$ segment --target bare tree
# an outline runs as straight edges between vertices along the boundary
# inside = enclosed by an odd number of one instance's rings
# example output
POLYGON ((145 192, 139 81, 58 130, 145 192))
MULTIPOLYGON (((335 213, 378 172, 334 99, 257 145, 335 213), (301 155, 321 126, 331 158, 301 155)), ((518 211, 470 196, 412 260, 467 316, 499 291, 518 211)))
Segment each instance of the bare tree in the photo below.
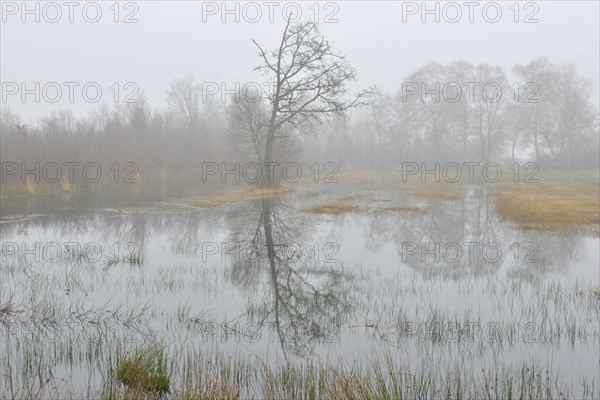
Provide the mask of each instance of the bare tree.
POLYGON ((551 129, 550 106, 550 101, 554 96, 553 92, 554 88, 552 77, 554 67, 547 58, 541 57, 530 62, 526 65, 522 66, 515 66, 513 69, 514 74, 520 79, 523 87, 528 84, 532 84, 539 89, 532 101, 523 101, 522 106, 527 110, 526 112, 529 116, 528 136, 532 140, 534 148, 536 161, 540 162, 540 156, 545 139, 547 145, 549 138, 547 134, 551 129))
POLYGON ((511 160, 515 162, 515 155, 518 144, 524 142, 526 138, 525 134, 528 127, 528 115, 525 108, 520 103, 510 103, 507 107, 507 115, 511 116, 508 120, 507 135, 511 151, 511 160))
POLYGON ((265 123, 267 119, 267 114, 263 103, 248 101, 243 97, 238 101, 233 101, 227 108, 228 125, 227 130, 228 139, 237 152, 241 154, 244 158, 256 158, 262 162, 262 158, 264 151, 264 143, 266 128, 265 123))
POLYGON ((501 145, 503 138, 505 121, 506 97, 502 93, 506 93, 508 85, 506 78, 500 67, 483 64, 476 67, 475 74, 477 81, 482 87, 474 91, 475 105, 476 131, 479 137, 481 156, 486 162, 490 160, 493 151, 501 145), (492 93, 487 89, 492 88, 492 93))
POLYGON ((396 121, 398 121, 397 108, 395 103, 393 97, 376 88, 373 91, 373 99, 371 105, 371 115, 375 132, 375 140, 370 142, 375 144, 377 148, 377 154, 372 158, 379 161, 376 166, 380 168, 384 166, 386 161, 386 155, 385 151, 389 146, 391 139, 396 128, 396 121))
POLYGON ((170 89, 166 94, 166 101, 170 110, 176 116, 180 123, 184 126, 191 132, 198 127, 201 111, 202 93, 200 85, 195 83, 195 79, 192 75, 188 75, 180 79, 171 82, 170 89))
POLYGON ((447 151, 447 143, 446 137, 451 130, 449 127, 451 118, 452 109, 449 103, 441 100, 441 93, 439 89, 441 83, 446 81, 447 70, 446 67, 436 62, 430 62, 418 69, 407 77, 408 82, 418 83, 419 87, 415 96, 410 96, 406 98, 406 103, 416 111, 416 117, 420 124, 414 127, 418 130, 417 134, 428 149, 427 152, 433 154, 439 158, 447 151))
MULTIPOLYGON (((466 156, 465 150, 469 148, 471 137, 473 134, 473 120, 475 117, 474 107, 468 93, 463 94, 460 88, 460 96, 458 100, 450 104, 452 111, 451 122, 453 146, 455 146, 455 150, 459 149, 466 156)), ((463 83, 472 81, 474 70, 474 66, 464 60, 460 60, 450 64, 448 67, 449 82, 461 82, 463 83)))
POLYGON ((571 65, 562 65, 558 69, 555 81, 556 89, 551 108, 551 114, 555 124, 555 141, 557 149, 553 154, 556 154, 556 163, 560 163, 564 167, 570 167, 572 159, 573 142, 583 135, 588 128, 592 127, 597 117, 593 106, 589 101, 591 84, 577 75, 575 66, 571 65))
POLYGON ((517 66, 513 69, 515 73, 522 81, 523 87, 528 84, 535 84, 536 88, 533 98, 519 103, 528 123, 528 136, 532 139, 537 161, 543 155, 547 155, 555 166, 569 167, 573 159, 573 151, 579 151, 594 147, 597 142, 597 134, 594 127, 598 119, 593 105, 590 100, 590 83, 577 75, 575 67, 571 65, 555 65, 546 58, 539 58, 523 66, 517 66), (573 143, 580 143, 574 147, 573 143))
MULTIPOLYGON (((266 140, 263 161, 268 164, 272 161, 273 147, 277 132, 286 125, 290 125, 301 132, 309 131, 316 125, 321 125, 326 118, 344 114, 348 109, 362 104, 367 92, 362 91, 348 101, 343 98, 347 92, 346 83, 355 79, 355 71, 344 56, 333 48, 333 44, 328 41, 319 33, 317 24, 313 22, 302 22, 291 26, 288 18, 279 47, 272 51, 265 50, 253 39, 263 63, 255 68, 270 76, 274 85, 273 92, 268 94, 270 106, 266 140)), ((271 168, 267 168, 266 183, 272 183, 271 168)))
MULTIPOLYGON (((251 98, 246 94, 241 93, 227 106, 227 134, 230 145, 247 161, 263 163, 264 152, 267 139, 269 114, 264 99, 253 94, 251 98)), ((296 137, 287 133, 283 126, 277 133, 278 140, 273 149, 273 160, 281 163, 286 161, 290 157, 299 153, 301 149, 296 137)))

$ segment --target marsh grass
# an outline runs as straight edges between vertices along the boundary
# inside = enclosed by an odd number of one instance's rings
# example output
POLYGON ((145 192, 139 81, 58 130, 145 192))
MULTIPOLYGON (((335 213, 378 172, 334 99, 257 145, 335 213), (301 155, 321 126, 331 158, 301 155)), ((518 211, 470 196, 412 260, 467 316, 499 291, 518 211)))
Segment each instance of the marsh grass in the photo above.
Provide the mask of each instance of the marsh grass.
POLYGON ((387 207, 380 210, 380 211, 385 212, 408 212, 421 213, 425 213, 429 210, 426 208, 421 207, 401 206, 397 206, 393 207, 387 207))
MULTIPOLYGON (((409 400, 418 399, 547 399, 564 399, 573 397, 568 387, 555 375, 537 363, 525 363, 514 369, 499 367, 491 369, 482 369, 478 372, 458 367, 444 374, 431 367, 412 369, 395 359, 388 353, 364 365, 350 364, 341 361, 311 362, 291 362, 275 365, 268 365, 257 359, 230 358, 214 352, 202 353, 195 350, 186 354, 176 381, 171 389, 171 397, 179 399, 242 399, 246 398, 271 399, 344 399, 348 400, 389 399, 409 400)), ((117 392, 113 390, 105 398, 138 398, 131 394, 151 398, 158 398, 155 391, 148 393, 127 391, 117 392)), ((586 397, 593 396, 594 385, 587 385, 585 392, 586 397)))
MULTIPOLYGON (((594 300, 600 300, 600 287, 593 287, 588 291, 580 290, 576 292, 577 294, 578 295, 585 298, 588 297, 594 300)), ((1 306, 0 308, 0 315, 1 313, 1 306)))
POLYGON ((282 185, 277 187, 267 188, 239 189, 228 189, 217 192, 211 195, 197 195, 175 200, 175 203, 194 208, 215 208, 225 205, 238 203, 250 200, 255 200, 280 196, 291 193, 295 190, 291 187, 282 185))
MULTIPOLYGON (((217 264, 198 269, 197 263, 155 265, 149 257, 148 268, 141 275, 132 267, 108 271, 86 264, 86 254, 74 252, 77 268, 68 263, 31 270, 23 264, 2 265, 2 281, 0 285, 0 334, 4 322, 15 328, 0 349, 0 399, 91 398, 161 398, 159 387, 164 387, 166 375, 172 399, 237 398, 428 399, 433 398, 524 399, 599 398, 594 370, 568 371, 575 363, 558 365, 554 374, 545 372, 549 358, 589 358, 597 348, 600 337, 597 326, 600 292, 597 281, 573 281, 561 276, 551 280, 541 279, 531 268, 510 270, 508 275, 462 275, 453 269, 385 272, 369 264, 354 266, 362 291, 357 297, 357 310, 351 324, 362 324, 365 337, 400 349, 365 362, 361 348, 344 363, 303 360, 277 365, 249 358, 230 357, 231 351, 241 352, 239 344, 222 352, 217 346, 219 337, 201 343, 201 327, 221 321, 221 311, 209 312, 212 303, 231 301, 227 294, 233 271, 217 264), (486 339, 482 332, 458 331, 454 345, 447 337, 455 338, 454 331, 444 328, 454 323, 473 322, 482 327, 494 320, 502 334, 497 340, 486 339), (169 342, 169 354, 160 345, 161 356, 152 355, 152 344, 130 351, 129 339, 145 340, 147 329, 169 342), (103 293, 127 293, 125 298, 101 302, 103 293), (101 380, 89 381, 69 374, 78 369, 101 380), (461 304, 449 303, 445 293, 455 293, 461 304), (417 321, 422 330, 399 329, 417 321), (61 329, 58 335, 44 336, 49 328, 61 329), (65 297, 64 287, 81 287, 65 297), (535 279, 524 279, 520 271, 530 272, 535 279), (181 305, 182 299, 193 299, 191 306, 181 305), (533 331, 535 342, 524 343, 533 331), (34 272, 41 273, 41 279, 33 280, 34 272), (485 362, 498 359, 498 367, 485 362), (78 324, 66 325, 67 317, 78 324), (406 347, 412 352, 405 358, 406 347)), ((395 197, 387 212, 425 212, 428 202, 397 202, 395 197)), ((406 186, 407 198, 422 192, 432 199, 443 195, 443 185, 438 189, 406 186)), ((260 189, 240 194, 238 198, 269 197, 274 191, 260 189)), ((366 212, 378 209, 333 203, 333 211, 340 214, 339 205, 366 212)), ((584 179, 583 195, 593 195, 593 179, 584 179)), ((343 340, 352 340, 356 330, 342 328, 343 340)), ((461 193, 463 185, 446 185, 452 195, 461 193)), ((122 257, 109 257, 105 263, 112 265, 124 262, 122 257)), ((262 290, 249 291, 248 296, 263 299, 262 290)), ((563 177, 554 183, 560 186, 569 185, 569 179, 563 177)), ((143 263, 143 254, 131 258, 143 263)), ((314 207, 320 214, 327 205, 314 207)), ((34 200, 40 202, 44 195, 38 194, 34 200)), ((400 192, 387 189, 392 197, 400 192)), ((515 189, 526 191, 535 185, 515 189)), ((233 199, 237 192, 227 192, 233 199)))
POLYGON ((403 193, 406 197, 430 201, 448 201, 459 200, 463 195, 464 183, 460 182, 455 184, 443 183, 431 183, 427 184, 419 183, 408 184, 405 186, 397 187, 393 190, 397 190, 403 193))
POLYGON ((579 184, 563 185, 550 185, 526 186, 514 184, 505 184, 497 187, 496 194, 497 203, 496 209, 501 217, 515 222, 520 225, 538 230, 544 230, 555 231, 566 225, 575 224, 585 224, 598 225, 600 221, 600 206, 598 194, 590 194, 588 188, 579 184))
POLYGON ((139 266, 144 264, 144 256, 143 251, 139 250, 126 255, 123 259, 123 262, 134 265, 139 266))
POLYGON ((305 366, 289 365, 276 370, 265 370, 263 375, 262 390, 265 398, 290 399, 349 399, 353 400, 372 399, 433 399, 437 398, 456 399, 562 399, 569 397, 569 393, 559 381, 537 365, 524 365, 514 372, 504 369, 492 371, 481 370, 479 374, 472 374, 459 368, 442 377, 433 369, 414 371, 402 367, 387 355, 382 362, 373 362, 367 367, 348 366, 342 363, 310 364, 305 366))
POLYGON ((84 249, 78 246, 76 247, 69 247, 66 249, 69 255, 69 260, 76 263, 80 264, 88 261, 90 256, 90 254, 84 249))
POLYGON ((138 250, 127 254, 122 257, 117 256, 119 255, 113 254, 109 255, 104 258, 104 263, 107 269, 115 265, 122 263, 137 266, 143 266, 145 263, 145 256, 142 250, 138 250))
POLYGON ((169 358, 163 346, 157 343, 151 343, 150 345, 138 348, 119 361, 115 373, 115 378, 131 389, 162 393, 169 391, 171 382, 169 366, 169 358))
POLYGON ((104 262, 107 267, 110 267, 119 263, 120 262, 120 258, 115 254, 111 254, 113 255, 106 256, 104 262))
POLYGON ((337 199, 339 201, 353 201, 370 200, 371 198, 371 196, 364 194, 357 194, 353 195, 350 195, 342 196, 337 199))
POLYGON ((310 207, 300 209, 301 213, 302 212, 317 214, 325 214, 336 215, 344 213, 359 211, 359 207, 346 204, 327 204, 325 205, 318 205, 310 207))
MULTIPOLYGON (((513 176, 508 174, 496 183, 480 182, 490 188, 496 200, 496 210, 501 218, 514 222, 522 229, 539 231, 560 232, 571 230, 573 225, 584 225, 591 226, 593 235, 597 237, 600 233, 600 194, 599 177, 597 171, 585 172, 546 172, 537 174, 538 183, 523 182, 524 177, 515 182, 513 176)), ((464 178, 455 183, 443 182, 423 182, 411 175, 405 182, 389 184, 385 186, 365 189, 370 191, 399 192, 407 198, 412 198, 429 202, 458 200, 464 197, 464 189, 470 183, 464 178)))
MULTIPOLYGON (((2 192, 0 195, 2 199, 22 196, 32 198, 48 195, 67 195, 79 192, 90 191, 90 190, 95 192, 103 190, 111 184, 108 182, 98 182, 90 187, 72 182, 64 178, 55 183, 46 182, 42 180, 37 182, 26 177, 25 181, 10 181, 3 183, 2 192)), ((118 184, 113 184, 115 188, 118 184)))
POLYGON ((342 182, 354 182, 366 180, 369 180, 388 175, 393 175, 394 171, 390 170, 360 169, 345 169, 335 174, 335 178, 342 182))
POLYGON ((539 183, 507 182, 502 182, 494 186, 495 196, 497 201, 496 209, 500 217, 514 222, 526 229, 548 231, 563 231, 570 225, 593 225, 597 234, 600 221, 600 192, 598 172, 553 172, 540 174, 539 183))
POLYGON ((14 304, 13 305, 12 300, 10 300, 6 303, 2 304, 0 304, 0 317, 1 317, 13 314, 18 312, 18 310, 14 304))
POLYGON ((37 185, 36 183, 31 181, 28 176, 27 178, 26 176, 25 187, 25 193, 32 196, 36 194, 38 190, 37 185))
MULTIPOLYGON (((63 337, 66 342, 48 346, 38 334, 21 337, 1 366, 9 374, 7 386, 14 389, 0 390, 0 398, 34 399, 57 398, 160 399, 162 390, 168 389, 173 399, 236 399, 240 398, 315 399, 426 399, 437 398, 460 399, 558 399, 575 397, 580 398, 595 398, 596 381, 565 382, 564 371, 547 372, 547 365, 533 360, 489 366, 482 370, 472 367, 478 357, 474 355, 467 357, 467 364, 462 365, 428 362, 417 366, 395 353, 374 354, 371 358, 348 361, 316 361, 296 360, 283 364, 262 362, 259 358, 230 356, 209 346, 170 340, 171 351, 168 355, 164 347, 152 341, 127 353, 128 345, 102 328, 99 332, 83 341, 74 337, 63 337), (97 395, 98 386, 54 382, 51 373, 57 362, 87 368, 91 371, 103 371, 101 395, 97 395)), ((584 342, 588 336, 593 345, 597 344, 597 329, 585 322, 597 315, 597 299, 590 299, 597 291, 597 286, 581 282, 566 284, 560 282, 527 284, 519 280, 504 281, 489 278, 478 281, 473 279, 461 284, 464 293, 476 292, 482 297, 491 296, 511 300, 519 310, 516 321, 508 317, 500 321, 502 332, 508 332, 518 320, 539 321, 546 332, 536 345, 548 349, 561 345, 561 335, 571 341, 577 339, 584 342)), ((370 307, 380 314, 377 324, 364 324, 383 334, 384 324, 398 321, 406 311, 407 321, 427 321, 427 335, 422 343, 413 342, 426 357, 430 352, 445 354, 445 349, 451 349, 441 328, 463 317, 443 306, 436 306, 429 300, 422 300, 417 314, 409 315, 410 311, 401 306, 411 298, 430 299, 445 280, 432 278, 431 285, 412 287, 411 279, 398 275, 399 283, 391 279, 376 285, 379 302, 370 307), (398 302, 390 301, 389 291, 399 292, 398 302)), ((107 305, 105 310, 72 310, 82 322, 95 319, 97 314, 126 326, 137 320, 146 325, 154 309, 148 305, 136 311, 125 309, 114 310, 107 305)), ((66 311, 61 301, 42 296, 31 310, 40 316, 34 320, 57 321, 66 311)), ((489 354, 514 345, 510 336, 494 344, 478 338, 474 343, 467 334, 456 342, 475 353, 489 354)), ((174 322, 187 326, 194 320, 208 321, 212 319, 207 311, 192 310, 191 306, 181 305, 169 323, 177 332, 178 326, 174 322)), ((466 311, 464 318, 471 321, 481 317, 475 310, 466 311)), ((507 302, 498 302, 498 307, 506 306, 507 302)), ((100 323, 99 327, 112 325, 100 323)))
POLYGON ((70 193, 74 191, 76 189, 73 183, 69 182, 66 178, 63 178, 60 183, 61 187, 61 191, 65 193, 70 193))

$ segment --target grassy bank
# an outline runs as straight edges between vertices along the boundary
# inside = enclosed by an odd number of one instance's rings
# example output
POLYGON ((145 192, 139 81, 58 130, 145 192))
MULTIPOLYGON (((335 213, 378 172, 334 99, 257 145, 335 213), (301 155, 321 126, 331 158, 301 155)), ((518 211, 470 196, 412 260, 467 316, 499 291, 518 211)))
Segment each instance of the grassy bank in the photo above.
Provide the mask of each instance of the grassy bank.
POLYGON ((494 187, 494 191, 497 202, 496 209, 500 217, 511 221, 526 229, 550 231, 560 231, 571 225, 588 225, 598 236, 600 220, 600 197, 599 172, 563 172, 541 173, 539 179, 539 183, 521 183, 503 182, 494 187))
MULTIPOLYGON (((334 399, 358 400, 377 399, 565 399, 573 397, 568 388, 555 373, 533 363, 523 365, 515 370, 500 367, 489 370, 474 371, 458 367, 443 376, 434 369, 412 370, 388 356, 379 361, 372 361, 368 367, 360 367, 337 362, 294 364, 290 363, 276 367, 265 366, 258 361, 251 361, 239 358, 227 358, 221 355, 192 352, 187 354, 183 363, 179 365, 165 359, 165 354, 152 348, 136 350, 137 363, 126 357, 119 361, 115 369, 107 374, 100 394, 71 392, 67 385, 59 390, 49 382, 44 382, 35 387, 23 388, 11 387, 8 393, 3 393, 3 399, 43 399, 51 397, 70 398, 137 399, 334 399), (169 378, 176 368, 178 373, 176 378, 169 378), (172 370, 166 370, 168 364, 172 370)), ((596 389, 592 383, 582 381, 584 398, 594 398, 596 389)))

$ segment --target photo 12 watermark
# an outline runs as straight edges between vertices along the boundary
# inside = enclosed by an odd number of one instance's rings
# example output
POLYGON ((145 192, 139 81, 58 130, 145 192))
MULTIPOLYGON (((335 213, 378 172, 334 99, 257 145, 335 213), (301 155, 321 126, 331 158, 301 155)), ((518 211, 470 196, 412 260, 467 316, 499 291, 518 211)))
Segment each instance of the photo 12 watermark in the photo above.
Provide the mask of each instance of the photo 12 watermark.
POLYGON ((473 81, 465 82, 430 82, 404 81, 401 86, 401 102, 406 103, 415 99, 419 100, 423 103, 457 103, 463 100, 472 104, 476 103, 480 100, 485 103, 499 103, 503 98, 511 100, 515 103, 539 103, 537 96, 539 89, 539 85, 535 82, 528 82, 524 83, 516 82, 509 86, 505 83, 492 81, 482 82, 473 81))
POLYGON ((114 23, 135 24, 139 23, 140 3, 131 1, 48 1, 0 1, 1 18, 2 24, 13 23, 38 23, 55 24, 66 23, 71 24, 83 22, 83 23, 96 24, 103 21, 109 21, 114 23))
POLYGON ((268 260, 272 256, 274 260, 283 261, 290 263, 301 262, 329 264, 337 264, 341 261, 335 256, 338 254, 340 247, 339 243, 330 241, 326 242, 303 243, 291 242, 280 243, 276 242, 268 243, 259 243, 248 241, 237 242, 235 241, 225 241, 221 242, 203 242, 198 245, 194 253, 201 258, 202 263, 236 263, 240 262, 253 263, 268 260))
POLYGON ((504 173, 505 179, 511 179, 515 183, 539 183, 539 179, 535 177, 539 170, 538 164, 534 162, 527 162, 522 165, 517 161, 508 166, 503 166, 496 162, 488 162, 470 161, 456 162, 452 161, 443 163, 437 162, 402 162, 401 167, 401 175, 402 183, 412 182, 433 183, 453 183, 464 182, 473 183, 483 181, 487 183, 497 183, 501 181, 504 173), (421 178, 416 181, 416 177, 421 178))
POLYGON ((456 264, 461 263, 469 265, 478 265, 483 262, 489 264, 497 263, 512 255, 512 261, 516 264, 539 264, 541 261, 535 257, 539 250, 539 245, 534 242, 525 242, 527 243, 514 242, 507 246, 495 241, 481 242, 476 241, 448 242, 430 241, 432 242, 401 242, 401 258, 403 263, 422 263, 420 264, 432 263, 439 264, 443 262, 449 264, 456 264))
POLYGON ((233 101, 237 103, 242 102, 253 103, 257 103, 272 97, 276 90, 276 82, 211 82, 201 82, 200 86, 202 95, 202 103, 206 103, 216 101, 225 104, 227 104, 233 101))
POLYGON ((497 2, 493 1, 464 1, 460 2, 452 1, 423 1, 419 2, 409 1, 402 1, 401 19, 402 23, 416 22, 421 23, 445 23, 449 24, 468 23, 472 24, 481 22, 495 24, 505 20, 515 23, 536 24, 540 22, 539 17, 540 6, 538 2, 504 1, 497 2))
POLYGON ((94 241, 50 241, 0 241, 0 259, 3 264, 13 261, 23 265, 30 264, 59 264, 85 263, 92 264, 98 263, 110 265, 120 263, 139 264, 143 263, 143 252, 141 246, 137 243, 132 241, 104 244, 94 241))
POLYGON ((221 1, 217 2, 209 1, 202 1, 202 23, 214 22, 227 23, 241 23, 241 22, 253 24, 262 22, 273 23, 281 21, 295 23, 304 20, 308 20, 319 23, 328 24, 338 23, 339 19, 340 3, 331 1, 323 2, 286 2, 268 1, 260 2, 250 1, 246 2, 234 1, 221 1))
POLYGON ((288 162, 249 162, 245 163, 235 162, 231 163, 221 162, 202 162, 202 182, 241 183, 255 184, 267 181, 267 183, 283 182, 291 184, 301 182, 304 176, 306 181, 316 183, 339 183, 339 179, 336 176, 340 169, 339 165, 334 162, 328 162, 322 163, 316 162, 308 166, 304 166, 297 162, 290 161, 288 162))
POLYGON ((23 184, 32 183, 47 183, 51 184, 62 183, 74 184, 79 183, 94 184, 99 183, 103 180, 115 183, 140 183, 139 165, 135 162, 115 162, 111 164, 101 163, 92 161, 88 162, 71 161, 55 162, 18 162, 6 161, 0 163, 0 182, 4 184, 10 182, 19 182, 23 184))
POLYGON ((94 81, 82 82, 73 81, 65 82, 25 82, 3 81, 1 84, 1 95, 2 103, 16 102, 25 103, 52 103, 67 102, 71 104, 78 102, 93 103, 97 103, 108 100, 115 103, 138 103, 140 90, 139 85, 135 82, 124 82, 126 83, 114 82, 107 86, 94 81))

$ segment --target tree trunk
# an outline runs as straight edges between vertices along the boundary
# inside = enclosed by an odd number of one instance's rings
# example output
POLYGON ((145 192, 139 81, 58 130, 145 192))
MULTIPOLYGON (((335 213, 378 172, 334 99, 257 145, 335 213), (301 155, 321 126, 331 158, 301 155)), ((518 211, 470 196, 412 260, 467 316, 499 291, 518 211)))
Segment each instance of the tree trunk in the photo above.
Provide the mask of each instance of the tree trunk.
POLYGON ((515 159, 515 152, 516 144, 516 140, 514 140, 512 144, 512 159, 513 163, 515 159))
POLYGON ((276 122, 277 114, 279 106, 281 82, 278 82, 272 108, 267 135, 267 139, 265 144, 264 165, 266 172, 263 176, 262 187, 271 187, 274 182, 274 176, 272 176, 273 168, 269 167, 272 160, 273 147, 275 138, 276 122))
POLYGON ((274 182, 274 178, 272 175, 273 169, 269 166, 272 161, 272 156, 274 140, 274 131, 273 124, 270 124, 267 136, 265 147, 264 162, 265 174, 263 174, 263 187, 270 187, 274 182))
POLYGON ((538 126, 536 121, 534 132, 534 145, 536 156, 536 162, 540 163, 539 162, 540 158, 539 156, 539 152, 538 133, 538 126))

